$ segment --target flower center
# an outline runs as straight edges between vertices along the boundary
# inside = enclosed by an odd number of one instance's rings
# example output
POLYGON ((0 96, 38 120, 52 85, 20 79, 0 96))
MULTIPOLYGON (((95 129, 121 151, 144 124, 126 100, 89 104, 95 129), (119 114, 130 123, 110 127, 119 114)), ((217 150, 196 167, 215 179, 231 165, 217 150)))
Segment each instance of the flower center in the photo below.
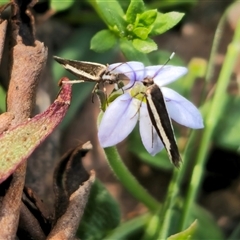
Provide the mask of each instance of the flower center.
POLYGON ((138 99, 139 101, 144 102, 146 103, 146 99, 145 94, 147 88, 148 87, 144 86, 142 82, 136 82, 133 87, 132 87, 130 91, 130 95, 134 98, 138 99))

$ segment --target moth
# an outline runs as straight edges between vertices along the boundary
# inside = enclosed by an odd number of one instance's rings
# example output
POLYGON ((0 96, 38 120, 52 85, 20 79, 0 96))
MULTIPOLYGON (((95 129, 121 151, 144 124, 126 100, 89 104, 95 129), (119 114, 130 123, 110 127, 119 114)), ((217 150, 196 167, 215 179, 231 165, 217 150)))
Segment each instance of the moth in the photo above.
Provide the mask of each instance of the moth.
MULTIPOLYGON (((143 79, 143 83, 147 88, 145 94, 147 105, 148 112, 151 120, 152 124, 161 140, 162 141, 167 152, 171 162, 177 167, 179 167, 181 161, 181 157, 179 151, 176 141, 171 120, 168 113, 164 97, 160 88, 155 84, 153 80, 155 76, 148 76, 143 79)), ((173 57, 176 54, 173 52, 169 58, 162 67, 159 68, 155 73, 156 76, 161 70, 161 68, 165 66, 173 57)))
MULTIPOLYGON (((179 167, 181 160, 180 154, 178 149, 173 130, 172 123, 167 111, 165 100, 160 88, 155 84, 153 80, 154 76, 147 76, 142 81, 143 85, 147 87, 145 92, 143 94, 146 99, 148 112, 151 120, 152 124, 165 147, 171 162, 177 167, 179 167)), ((59 63, 67 70, 79 78, 79 80, 75 80, 71 81, 72 83, 85 82, 95 82, 97 87, 100 83, 113 84, 118 84, 121 79, 126 79, 127 73, 115 73, 108 69, 108 65, 105 65, 97 63, 64 59, 56 56, 53 58, 59 63)), ((131 72, 138 71, 144 71, 144 69, 133 69, 130 65, 131 72)), ((168 61, 164 65, 172 58, 174 54, 172 54, 168 61)), ((155 74, 162 70, 160 68, 155 74)))
POLYGON ((77 76, 79 80, 75 80, 71 81, 72 83, 89 82, 95 82, 97 85, 101 83, 114 84, 119 82, 121 78, 122 79, 127 78, 123 75, 125 74, 113 73, 112 71, 108 70, 108 65, 105 65, 97 63, 84 61, 79 61, 66 59, 55 56, 53 58, 59 63, 67 70, 73 74, 73 75, 77 76))
POLYGON ((168 114, 167 108, 166 106, 164 97, 160 88, 155 84, 154 83, 152 79, 147 78, 143 80, 144 85, 147 86, 147 90, 146 90, 145 94, 147 105, 148 112, 151 120, 152 124, 161 140, 168 154, 170 161, 177 167, 179 167, 181 160, 181 158, 176 141, 173 129, 172 122, 168 114))

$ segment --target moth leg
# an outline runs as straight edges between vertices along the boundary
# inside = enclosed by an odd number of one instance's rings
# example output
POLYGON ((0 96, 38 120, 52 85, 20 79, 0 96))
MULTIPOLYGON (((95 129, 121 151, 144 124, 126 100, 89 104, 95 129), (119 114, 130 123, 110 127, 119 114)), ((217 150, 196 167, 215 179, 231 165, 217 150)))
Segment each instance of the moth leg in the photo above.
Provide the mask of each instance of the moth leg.
POLYGON ((99 90, 99 83, 96 83, 91 93, 92 94, 92 98, 90 99, 92 99, 92 103, 94 103, 94 93, 95 93, 98 88, 99 90))
POLYGON ((136 112, 133 116, 132 118, 136 116, 136 115, 140 113, 140 109, 142 105, 143 101, 146 96, 146 94, 142 92, 141 92, 137 93, 137 94, 133 96, 133 98, 140 94, 142 94, 142 101, 141 99, 140 104, 137 111, 136 112))

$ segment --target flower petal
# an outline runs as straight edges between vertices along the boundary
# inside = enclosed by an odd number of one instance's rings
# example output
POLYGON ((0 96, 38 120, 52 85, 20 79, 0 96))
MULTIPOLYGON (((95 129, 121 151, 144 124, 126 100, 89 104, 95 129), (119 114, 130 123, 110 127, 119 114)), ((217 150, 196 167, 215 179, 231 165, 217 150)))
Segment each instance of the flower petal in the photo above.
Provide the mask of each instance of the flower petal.
POLYGON ((160 87, 168 84, 176 80, 188 72, 187 68, 168 65, 157 65, 155 66, 149 66, 145 68, 146 72, 145 73, 145 78, 148 77, 153 78, 155 84, 156 84, 160 87))
POLYGON ((112 64, 108 66, 108 71, 112 71, 111 72, 116 74, 121 73, 128 77, 130 81, 130 83, 128 84, 130 87, 137 81, 142 81, 143 77, 144 79, 145 68, 143 64, 143 63, 135 61, 131 61, 129 62, 112 64), (131 83, 131 85, 129 84, 131 83))
POLYGON ((109 147, 115 145, 125 139, 130 133, 133 129, 137 122, 138 118, 138 113, 137 115, 138 106, 136 106, 136 101, 127 93, 125 93, 112 102, 105 112, 102 118, 99 128, 98 135, 101 147, 109 147))
POLYGON ((147 109, 147 107, 145 103, 142 103, 140 110, 139 128, 142 141, 143 144, 147 151, 153 156, 157 154, 159 152, 164 148, 164 146, 151 122, 147 109))
POLYGON ((201 114, 197 108, 189 101, 185 98, 173 90, 162 86, 161 90, 163 94, 165 99, 168 112, 171 118, 178 123, 187 127, 193 128, 195 129, 204 128, 203 121, 201 114))

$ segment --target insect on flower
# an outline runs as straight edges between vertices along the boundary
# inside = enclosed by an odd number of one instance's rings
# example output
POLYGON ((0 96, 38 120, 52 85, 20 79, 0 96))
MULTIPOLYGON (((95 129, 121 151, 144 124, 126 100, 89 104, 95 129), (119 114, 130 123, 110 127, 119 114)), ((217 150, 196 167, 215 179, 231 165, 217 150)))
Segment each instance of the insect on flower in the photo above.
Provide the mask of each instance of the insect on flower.
POLYGON ((66 59, 55 56, 54 55, 54 59, 59 63, 67 70, 80 79, 78 80, 72 80, 71 83, 91 82, 95 82, 96 83, 96 87, 94 89, 101 83, 113 84, 117 84, 121 80, 119 79, 124 80, 124 76, 125 75, 114 72, 113 71, 108 69, 108 65, 105 65, 97 63, 92 62, 80 61, 66 59))
MULTIPOLYGON (((99 128, 98 136, 102 147, 108 147, 117 144, 126 138, 133 129, 139 119, 140 133, 142 141, 146 149, 150 154, 154 155, 160 151, 165 147, 171 161, 175 166, 179 166, 181 159, 175 139, 170 117, 180 124, 192 128, 203 128, 203 123, 201 115, 197 108, 193 104, 173 90, 162 86, 174 81, 186 73, 187 69, 184 67, 179 67, 168 65, 161 65, 144 67, 143 63, 135 62, 128 62, 128 67, 134 70, 132 73, 125 71, 124 66, 120 67, 122 72, 129 77, 130 82, 134 83, 130 89, 125 91, 121 96, 111 103, 104 114, 101 122, 99 128)), ((113 69, 118 63, 108 66, 113 69)))
POLYGON ((117 63, 109 65, 105 65, 94 63, 63 59, 58 57, 53 57, 65 68, 81 79, 73 81, 70 83, 86 82, 84 81, 96 82, 96 87, 101 83, 114 84, 118 84, 122 79, 130 81, 126 85, 122 87, 122 92, 109 106, 106 110, 101 121, 98 134, 100 143, 102 147, 109 147, 115 145, 125 139, 133 129, 139 119, 141 139, 145 147, 150 154, 154 155, 160 151, 165 147, 171 161, 175 166, 179 166, 181 159, 174 135, 170 117, 177 122, 188 127, 195 128, 202 128, 203 126, 201 115, 195 106, 186 99, 171 89, 161 87, 176 80, 187 72, 187 68, 167 65, 159 65, 146 67, 140 62, 135 62, 117 63))

